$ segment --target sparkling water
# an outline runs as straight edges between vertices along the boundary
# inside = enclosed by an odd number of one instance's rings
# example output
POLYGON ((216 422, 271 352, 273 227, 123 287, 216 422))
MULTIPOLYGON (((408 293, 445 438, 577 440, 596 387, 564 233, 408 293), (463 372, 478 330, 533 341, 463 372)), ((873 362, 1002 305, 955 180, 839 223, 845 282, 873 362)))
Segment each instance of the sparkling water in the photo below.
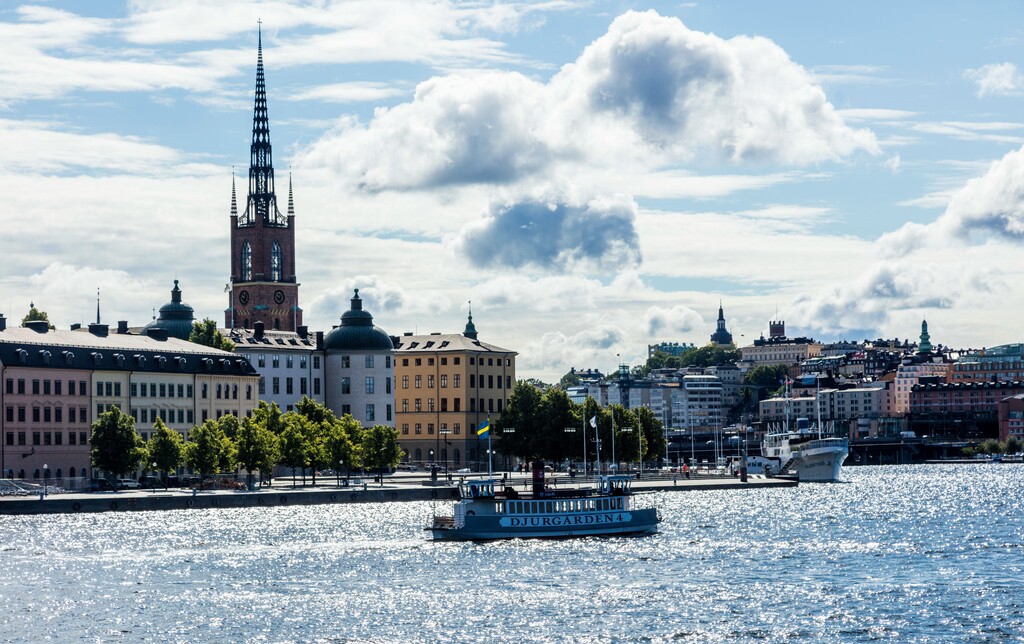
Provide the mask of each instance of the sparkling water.
POLYGON ((507 541, 484 543, 433 543, 423 529, 432 513, 431 503, 408 503, 7 517, 0 517, 0 641, 171 641, 192 642, 281 641, 718 641, 1006 641, 1024 639, 1024 507, 1021 464, 845 467, 840 484, 806 484, 790 489, 662 493, 656 497, 664 518, 659 534, 650 537, 507 541))

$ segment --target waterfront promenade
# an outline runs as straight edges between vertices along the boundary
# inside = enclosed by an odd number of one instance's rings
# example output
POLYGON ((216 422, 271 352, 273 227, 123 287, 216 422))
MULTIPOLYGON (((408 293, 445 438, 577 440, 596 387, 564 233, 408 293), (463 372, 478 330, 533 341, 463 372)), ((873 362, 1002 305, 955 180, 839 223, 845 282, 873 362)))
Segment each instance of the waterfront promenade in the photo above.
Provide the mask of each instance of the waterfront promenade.
MULTIPOLYGON (((442 476, 433 481, 425 474, 398 473, 385 476, 383 484, 374 481, 372 477, 349 479, 348 486, 329 477, 319 478, 316 486, 296 484, 293 488, 291 478, 275 478, 273 485, 252 490, 195 490, 179 488, 109 492, 52 494, 43 499, 38 496, 0 497, 0 515, 207 509, 381 502, 451 500, 457 498, 459 481, 486 476, 477 474, 453 475, 451 483, 442 476)), ((795 479, 751 476, 745 484, 736 477, 712 474, 700 474, 687 479, 681 475, 646 475, 635 481, 633 487, 636 492, 718 490, 790 487, 798 485, 795 479)), ((549 476, 548 483, 556 489, 582 487, 591 482, 580 477, 573 480, 563 475, 549 476)), ((529 490, 529 475, 503 473, 508 484, 519 490, 529 490)))

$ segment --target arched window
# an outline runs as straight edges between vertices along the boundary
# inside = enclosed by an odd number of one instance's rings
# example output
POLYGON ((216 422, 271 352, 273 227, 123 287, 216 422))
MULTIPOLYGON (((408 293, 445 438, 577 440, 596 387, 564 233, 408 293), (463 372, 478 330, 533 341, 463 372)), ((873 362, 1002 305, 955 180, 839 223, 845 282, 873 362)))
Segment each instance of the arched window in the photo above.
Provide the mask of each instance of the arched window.
POLYGON ((40 479, 40 470, 37 468, 34 473, 34 477, 33 478, 37 480, 40 479))
POLYGON ((57 479, 61 479, 62 477, 62 469, 60 468, 59 467, 56 471, 56 477, 57 479))
POLYGON ((271 251, 271 281, 281 281, 282 277, 282 254, 280 244, 275 240, 273 243, 271 251))
POLYGON ((454 450, 454 457, 453 461, 455 465, 459 465, 461 462, 460 456, 460 451, 457 447, 454 450))
POLYGON ((71 467, 69 471, 69 475, 71 479, 76 477, 76 469, 75 467, 71 467))
POLYGON ((25 476, 25 472, 24 469, 20 469, 19 472, 18 478, 22 480, 24 480, 25 476))
POLYGON ((419 447, 415 451, 415 460, 419 462, 420 461, 422 461, 422 451, 419 447))
POLYGON ((247 240, 243 245, 241 253, 241 279, 244 281, 252 281, 252 252, 250 244, 247 240))

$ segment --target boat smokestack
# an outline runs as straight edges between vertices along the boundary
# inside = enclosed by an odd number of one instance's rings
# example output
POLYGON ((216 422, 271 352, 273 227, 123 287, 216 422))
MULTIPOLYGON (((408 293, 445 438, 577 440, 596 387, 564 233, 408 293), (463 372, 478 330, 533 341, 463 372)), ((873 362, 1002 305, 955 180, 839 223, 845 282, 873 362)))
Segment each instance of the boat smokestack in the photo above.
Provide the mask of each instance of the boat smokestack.
POLYGON ((545 480, 544 461, 540 460, 537 460, 532 463, 532 470, 533 492, 536 495, 541 494, 545 492, 545 480))

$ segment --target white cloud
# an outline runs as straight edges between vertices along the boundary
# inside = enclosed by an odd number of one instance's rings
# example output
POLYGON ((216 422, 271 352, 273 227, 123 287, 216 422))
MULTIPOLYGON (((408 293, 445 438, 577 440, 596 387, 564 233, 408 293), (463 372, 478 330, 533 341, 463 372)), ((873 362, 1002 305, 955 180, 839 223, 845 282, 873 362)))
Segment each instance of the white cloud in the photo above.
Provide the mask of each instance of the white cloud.
POLYGON ((665 308, 657 306, 652 306, 647 309, 642 318, 641 325, 642 332, 651 337, 678 337, 687 336, 704 325, 704 321, 701 315, 687 306, 674 306, 670 308, 665 308))
POLYGON ((681 21, 651 13, 628 12, 613 21, 607 33, 588 46, 574 64, 567 65, 545 84, 515 73, 439 76, 419 85, 412 102, 381 110, 365 125, 346 120, 299 158, 301 163, 335 168, 344 178, 371 190, 422 188, 470 183, 500 184, 576 171, 581 166, 618 169, 631 163, 650 169, 700 158, 733 163, 778 163, 796 165, 843 159, 859 150, 879 153, 871 131, 850 129, 804 69, 791 61, 782 49, 765 38, 736 37, 728 40, 688 29, 681 21))
POLYGON ((408 93, 405 89, 385 83, 377 82, 347 82, 327 85, 322 85, 299 90, 287 96, 287 100, 297 101, 316 100, 344 103, 366 101, 378 101, 408 93))
POLYGON ((1008 62, 1003 63, 987 64, 979 68, 966 70, 963 75, 976 83, 978 97, 1018 95, 1024 86, 1024 76, 1015 64, 1008 62))

